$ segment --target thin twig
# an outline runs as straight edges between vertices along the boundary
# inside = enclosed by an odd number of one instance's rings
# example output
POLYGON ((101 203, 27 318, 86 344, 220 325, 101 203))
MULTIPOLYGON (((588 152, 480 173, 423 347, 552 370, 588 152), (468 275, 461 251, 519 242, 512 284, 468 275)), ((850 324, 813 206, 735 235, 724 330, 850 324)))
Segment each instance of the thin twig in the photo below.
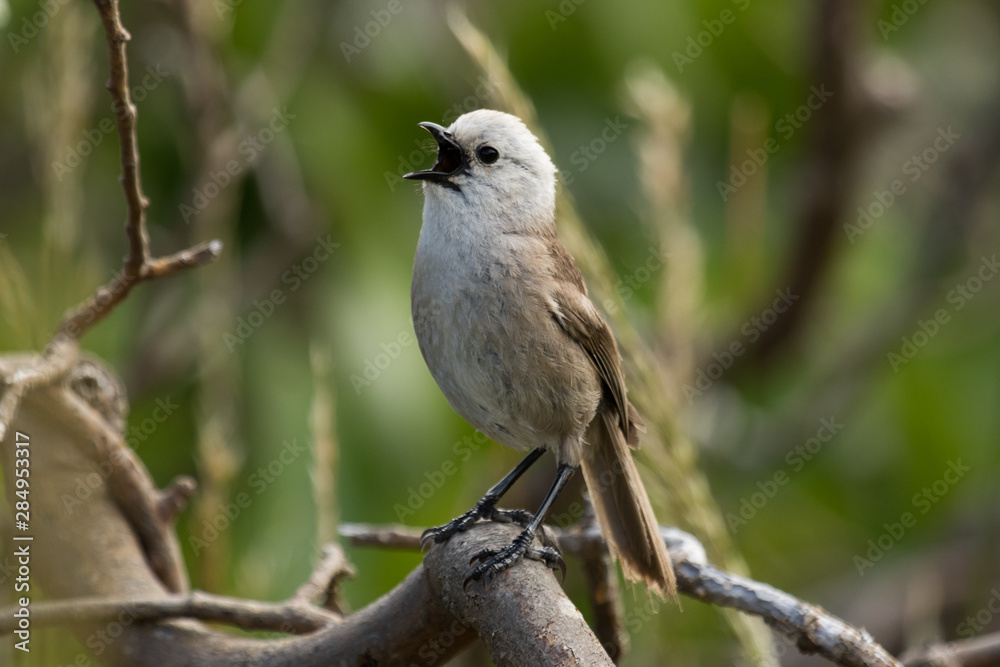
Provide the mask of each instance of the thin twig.
MULTIPOLYGON (((191 618, 222 623, 246 630, 267 630, 298 634, 309 633, 339 621, 339 616, 320 608, 295 601, 272 603, 230 598, 193 590, 190 594, 134 600, 99 597, 40 602, 32 605, 31 612, 32 623, 39 626, 84 623, 103 623, 119 619, 124 613, 136 621, 155 621, 177 618, 191 618)), ((0 612, 0 635, 11 633, 17 627, 13 606, 0 612)))
POLYGON ((145 214, 148 201, 142 191, 137 134, 137 112, 129 94, 128 64, 125 46, 131 37, 122 24, 117 0, 94 0, 101 17, 108 45, 110 75, 106 86, 110 92, 120 141, 121 181, 127 205, 125 229, 129 245, 121 273, 116 275, 93 295, 67 313, 56 332, 56 338, 66 338, 76 341, 91 327, 98 323, 117 305, 124 300, 138 282, 169 276, 181 270, 201 265, 214 260, 221 254, 222 246, 219 241, 210 241, 166 257, 151 259, 145 214))
MULTIPOLYGON (((582 569, 587 582, 588 599, 594 616, 594 632, 601 644, 616 664, 623 658, 630 648, 629 636, 624 627, 624 611, 617 572, 611 554, 602 542, 594 543, 594 548, 577 552, 582 562, 582 569)), ((596 516, 589 497, 585 495, 585 513, 577 526, 581 531, 600 530, 596 526, 596 516)))
POLYGON ((128 210, 126 228, 129 244, 124 266, 126 275, 137 276, 149 257, 149 241, 145 226, 145 208, 149 205, 141 186, 138 144, 136 127, 137 111, 130 97, 126 43, 132 38, 122 24, 117 0, 95 0, 107 38, 110 70, 110 76, 106 86, 111 94, 116 115, 120 145, 121 162, 123 171, 120 179, 125 193, 128 210))
MULTIPOLYGON (((864 630, 856 628, 818 607, 800 600, 767 584, 726 572, 707 564, 704 549, 694 536, 675 529, 661 529, 677 575, 678 591, 701 601, 735 609, 763 618, 770 626, 796 641, 796 645, 804 653, 817 653, 839 665, 854 667, 902 667, 899 663, 864 630)), ((388 525, 343 524, 339 532, 354 545, 410 549, 420 549, 420 531, 409 527, 388 525)), ((563 551, 577 555, 590 552, 596 548, 606 548, 599 529, 567 530, 548 526, 563 551)))
POLYGON ((218 258, 222 251, 222 243, 216 239, 169 256, 147 260, 134 274, 124 271, 115 275, 108 283, 99 288, 94 294, 67 313, 56 332, 56 338, 76 341, 90 328, 99 322, 127 297, 134 286, 140 282, 170 276, 182 270, 206 264, 218 258))
POLYGON ((149 564, 167 590, 173 593, 184 593, 188 587, 187 575, 180 550, 173 532, 172 517, 167 513, 169 520, 163 520, 162 496, 146 467, 125 441, 120 431, 109 423, 102 415, 74 392, 56 389, 50 392, 50 398, 60 415, 89 436, 89 441, 96 449, 92 455, 95 461, 111 463, 113 469, 106 482, 108 492, 128 520, 143 546, 149 564))
POLYGON ((342 523, 339 527, 339 533, 341 537, 349 540, 352 546, 371 547, 410 550, 420 550, 422 530, 405 526, 389 524, 385 525, 375 525, 356 523, 342 523))
POLYGON ((202 243, 180 252, 167 256, 148 260, 144 265, 140 274, 141 280, 149 280, 168 277, 180 271, 212 262, 220 256, 224 245, 218 239, 202 243))
POLYGON ((336 590, 340 580, 355 576, 355 570, 348 560, 340 544, 330 543, 324 546, 323 555, 308 580, 289 598, 289 603, 318 604, 332 611, 337 611, 336 590))
POLYGON ((1000 632, 966 640, 934 645, 905 653, 900 661, 907 667, 987 667, 1000 665, 1000 632))
POLYGON ((0 442, 6 438, 7 425, 11 423, 14 415, 27 388, 27 384, 26 380, 16 381, 10 378, 7 382, 8 386, 0 401, 0 442))
POLYGON ((855 667, 900 667, 900 663, 875 641, 865 630, 856 628, 816 606, 805 602, 766 584, 724 572, 706 564, 683 561, 675 564, 679 591, 703 601, 733 608, 762 617, 769 625, 795 641, 800 651, 807 654, 817 653, 840 665, 855 667))
POLYGON ((0 443, 6 438, 7 431, 20 405, 22 399, 29 390, 45 386, 57 381, 66 375, 78 358, 78 348, 64 340, 57 338, 50 344, 45 354, 38 357, 36 362, 29 367, 19 369, 6 378, 0 377, 0 387, 6 383, 6 389, 0 395, 0 443))
POLYGON ((159 492, 159 496, 156 505, 156 513, 161 522, 169 525, 183 509, 187 505, 187 501, 193 496, 197 489, 197 482, 189 476, 179 476, 173 480, 169 486, 159 492))

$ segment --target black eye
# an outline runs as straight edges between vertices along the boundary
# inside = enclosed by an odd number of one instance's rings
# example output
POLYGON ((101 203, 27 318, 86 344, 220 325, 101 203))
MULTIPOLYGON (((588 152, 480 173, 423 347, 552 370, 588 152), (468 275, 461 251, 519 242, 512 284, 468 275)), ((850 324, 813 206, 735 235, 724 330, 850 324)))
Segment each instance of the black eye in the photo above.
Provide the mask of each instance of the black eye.
POLYGON ((499 157, 499 152, 491 146, 487 145, 483 145, 476 149, 476 154, 479 160, 485 164, 493 164, 499 157))

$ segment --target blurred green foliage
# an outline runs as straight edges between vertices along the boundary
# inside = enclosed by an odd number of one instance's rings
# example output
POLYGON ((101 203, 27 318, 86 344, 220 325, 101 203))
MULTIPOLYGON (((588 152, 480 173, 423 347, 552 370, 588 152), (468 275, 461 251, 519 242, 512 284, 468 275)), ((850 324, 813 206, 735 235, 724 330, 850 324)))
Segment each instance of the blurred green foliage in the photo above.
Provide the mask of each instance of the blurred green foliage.
MULTIPOLYGON (((150 424, 159 400, 179 407, 133 443, 160 485, 179 474, 217 476, 222 505, 244 492, 253 500, 212 539, 207 525, 221 513, 205 500, 182 515, 178 528, 195 586, 250 598, 283 599, 307 577, 318 549, 309 451, 286 464, 279 457, 285 442, 310 443, 311 343, 330 352, 340 457, 336 512, 341 521, 435 525, 463 511, 518 460, 519 454, 477 439, 437 391, 413 340, 408 301, 411 261, 420 227, 421 195, 401 174, 432 162, 431 142, 416 126, 483 105, 484 81, 448 29, 438 3, 215 0, 201 5, 130 3, 123 7, 134 86, 142 86, 148 68, 167 73, 137 100, 139 141, 153 253, 166 254, 218 235, 227 242, 225 262, 140 288, 83 342, 122 374, 131 393, 130 425, 150 424), (233 146, 236 175, 204 170, 206 154, 233 146), (198 446, 214 428, 229 448, 216 460, 198 446), (224 127, 230 142, 207 147, 201 127, 224 127), (200 95, 225 101, 224 119, 194 101, 200 95), (326 261, 313 255, 321 238, 338 245, 326 261), (200 79, 194 68, 207 61, 219 69, 200 79), (203 197, 213 218, 189 213, 203 197), (450 460, 459 473, 438 474, 450 460)), ((681 421, 701 448, 701 462, 724 514, 754 575, 870 629, 893 650, 934 637, 954 638, 963 617, 980 609, 999 578, 996 516, 1000 421, 1000 281, 988 280, 959 308, 948 292, 970 281, 998 248, 996 172, 961 229, 957 217, 935 227, 930 212, 951 195, 947 160, 974 147, 1000 83, 1000 18, 993 2, 928 0, 863 4, 855 55, 875 86, 904 100, 862 147, 843 223, 858 224, 857 207, 868 207, 949 126, 960 137, 855 239, 838 224, 829 264, 796 336, 769 365, 724 377, 695 401, 681 401, 681 421), (961 235, 942 270, 922 264, 937 235, 961 235), (933 484, 959 459, 970 471, 939 494, 933 484), (878 541, 908 511, 917 519, 900 539, 878 541), (827 443, 810 442, 825 417, 843 425, 827 443), (950 317, 930 335, 918 333, 940 308, 950 317), (918 297, 920 306, 894 331, 883 330, 918 297), (895 364, 888 356, 910 343, 914 358, 895 364), (924 514, 917 498, 927 487, 934 499, 924 514), (865 353, 881 336, 892 345, 865 353)), ((695 367, 704 369, 774 297, 802 230, 796 207, 811 184, 804 180, 811 123, 784 137, 774 124, 806 102, 815 80, 816 2, 668 2, 469 3, 470 18, 507 54, 511 70, 534 103, 579 211, 622 277, 633 273, 656 242, 635 157, 642 123, 627 114, 623 80, 638 58, 659 65, 691 107, 691 130, 683 159, 690 219, 705 256, 695 367), (733 109, 750 103, 763 119, 759 145, 772 136, 779 146, 750 180, 763 194, 752 211, 734 210, 718 193, 731 171, 733 109), (592 160, 579 158, 611 118, 628 127, 592 160), (760 217, 749 242, 733 247, 733 219, 760 217)), ((87 3, 18 2, 0 6, 5 42, 0 59, 0 351, 38 350, 65 311, 110 278, 125 250, 117 137, 100 129, 112 115, 105 90, 107 55, 96 13, 87 3)), ((649 622, 633 610, 631 664, 729 664, 739 655, 731 635, 714 611, 685 599, 682 613, 668 606, 649 622)), ((359 575, 344 586, 349 605, 358 609, 394 586, 420 561, 417 554, 349 549, 359 575)), ((658 279, 639 285, 627 308, 655 345, 658 279)), ((549 484, 553 466, 542 464, 506 500, 533 509, 549 484)), ((82 649, 60 631, 51 631, 43 655, 25 664, 69 664, 82 649)), ((585 607, 583 580, 571 561, 567 589, 585 607)), ((642 609, 646 597, 626 593, 626 605, 642 609)))

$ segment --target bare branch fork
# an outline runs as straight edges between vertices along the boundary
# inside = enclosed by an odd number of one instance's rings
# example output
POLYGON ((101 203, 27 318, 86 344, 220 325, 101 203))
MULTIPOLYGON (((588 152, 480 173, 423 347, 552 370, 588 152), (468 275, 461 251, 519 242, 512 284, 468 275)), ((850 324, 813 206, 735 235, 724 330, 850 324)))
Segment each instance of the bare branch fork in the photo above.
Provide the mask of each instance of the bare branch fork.
MULTIPOLYGON (((901 664, 864 632, 819 608, 765 584, 725 572, 706 563, 704 549, 695 537, 678 530, 663 528, 662 533, 677 571, 679 592, 706 602, 731 607, 764 618, 767 623, 795 641, 802 652, 819 654, 840 665, 897 667, 901 664)), ((38 625, 112 621, 125 610, 134 620, 150 622, 183 617, 223 623, 247 630, 272 630, 287 633, 310 633, 342 622, 352 626, 352 621, 310 604, 352 571, 339 547, 331 545, 309 580, 285 603, 265 603, 199 593, 146 599, 91 598, 45 603, 33 607, 33 619, 38 625)), ((433 550, 428 562, 434 563, 428 573, 432 588, 440 587, 457 618, 475 627, 496 655, 504 655, 516 638, 536 636, 513 631, 514 616, 497 621, 497 605, 503 603, 510 580, 471 595, 460 589, 464 582, 465 551, 471 554, 482 539, 455 539, 462 558, 440 557, 441 548, 433 550)), ((408 527, 344 524, 340 532, 355 545, 411 549, 420 549, 420 531, 408 527)), ((547 527, 564 551, 585 560, 607 554, 607 548, 597 526, 569 529, 547 527)), ((529 572, 518 580, 534 592, 533 606, 560 607, 552 601, 564 597, 553 577, 540 568, 538 572, 529 572)), ((603 656, 602 646, 571 612, 565 614, 566 631, 580 640, 569 645, 578 651, 595 644, 603 656)), ((0 634, 13 631, 13 608, 0 612, 0 634)), ((523 602, 510 603, 509 612, 527 613, 523 602)), ((479 526, 478 531, 514 530, 509 527, 479 526)), ((537 621, 518 620, 516 624, 531 625, 537 621)), ((532 650, 547 651, 549 647, 542 645, 532 650)))
MULTIPOLYGON (((694 536, 677 529, 660 527, 676 571, 679 592, 705 602, 732 608, 761 617, 774 628, 795 641, 800 650, 806 653, 817 653, 840 665, 859 667, 886 666, 899 667, 900 663, 883 648, 865 631, 854 627, 826 611, 763 583, 723 571, 707 563, 704 548, 694 536)), ((407 549, 420 549, 420 531, 405 526, 372 526, 361 524, 343 524, 341 534, 355 545, 407 549)), ((567 530, 546 526, 564 552, 579 556, 585 560, 607 552, 607 547, 596 524, 567 530)))
POLYGON ((903 657, 903 663, 909 667, 986 667, 1000 665, 1000 631, 988 635, 942 644, 932 645, 918 650, 907 652, 903 657))
MULTIPOLYGON (((222 244, 213 240, 161 258, 151 258, 144 210, 149 204, 142 191, 136 126, 137 114, 129 93, 126 42, 131 38, 122 25, 117 0, 95 0, 103 24, 108 45, 110 74, 107 85, 112 97, 120 140, 121 181, 127 204, 125 229, 129 247, 121 271, 88 298, 67 312, 42 355, 8 365, 0 364, 0 441, 4 440, 23 400, 28 393, 56 386, 78 365, 80 339, 86 331, 107 316, 139 282, 164 277, 214 260, 221 252, 222 244)), ((163 493, 155 489, 145 468, 122 438, 120 430, 111 426, 73 392, 55 389, 49 397, 64 415, 89 432, 92 442, 98 448, 99 460, 110 462, 114 469, 107 482, 148 552, 148 561, 170 591, 181 592, 186 586, 180 552, 169 533, 172 520, 194 489, 194 482, 188 478, 178 480, 163 493)), ((100 387, 116 391, 115 383, 100 373, 92 379, 100 387)))
POLYGON ((4 439, 9 426, 25 393, 53 383, 65 376, 77 358, 79 340, 86 331, 99 322, 119 304, 139 282, 169 276, 182 270, 208 263, 219 256, 223 248, 219 241, 206 242, 168 256, 156 258, 150 257, 145 211, 148 201, 142 191, 136 126, 137 114, 129 92, 126 44, 131 37, 122 25, 117 0, 95 0, 107 38, 110 67, 110 75, 107 85, 112 97, 120 142, 121 180, 127 204, 125 229, 129 247, 121 271, 88 298, 67 312, 46 349, 30 367, 3 378, 6 389, 0 399, 0 440, 4 439))
MULTIPOLYGON (((325 601, 331 588, 335 587, 343 578, 353 576, 354 571, 340 545, 330 544, 324 548, 324 554, 306 583, 284 602, 273 603, 239 599, 197 591, 185 594, 124 600, 110 597, 95 597, 47 602, 31 606, 33 621, 40 625, 49 625, 110 622, 119 617, 124 610, 136 622, 152 622, 175 618, 191 618, 230 625, 245 630, 268 630, 292 634, 305 634, 343 620, 341 615, 313 604, 325 601)), ((16 626, 13 607, 0 613, 0 635, 12 633, 16 626)))

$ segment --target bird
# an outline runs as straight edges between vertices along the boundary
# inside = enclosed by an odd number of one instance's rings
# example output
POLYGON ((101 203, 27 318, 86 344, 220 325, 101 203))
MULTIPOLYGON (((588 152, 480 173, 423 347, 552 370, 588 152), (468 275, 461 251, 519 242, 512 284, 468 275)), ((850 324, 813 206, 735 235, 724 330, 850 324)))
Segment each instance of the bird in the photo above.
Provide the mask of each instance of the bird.
POLYGON ((475 428, 500 444, 530 452, 510 473, 488 491, 468 512, 423 534, 422 545, 442 543, 481 520, 516 522, 524 529, 508 546, 478 552, 465 585, 498 575, 525 557, 564 567, 555 548, 532 543, 556 497, 581 467, 602 534, 630 580, 642 582, 657 595, 676 595, 675 577, 652 507, 631 455, 646 427, 628 399, 619 351, 612 331, 590 299, 580 270, 556 235, 556 167, 536 137, 516 115, 482 108, 460 116, 448 128, 432 122, 418 123, 437 141, 437 160, 430 169, 404 174, 404 178, 422 182, 424 205, 411 286, 411 315, 418 345, 428 369, 453 409, 475 428), (552 452, 558 465, 554 482, 535 513, 497 509, 497 502, 543 453, 552 452))

